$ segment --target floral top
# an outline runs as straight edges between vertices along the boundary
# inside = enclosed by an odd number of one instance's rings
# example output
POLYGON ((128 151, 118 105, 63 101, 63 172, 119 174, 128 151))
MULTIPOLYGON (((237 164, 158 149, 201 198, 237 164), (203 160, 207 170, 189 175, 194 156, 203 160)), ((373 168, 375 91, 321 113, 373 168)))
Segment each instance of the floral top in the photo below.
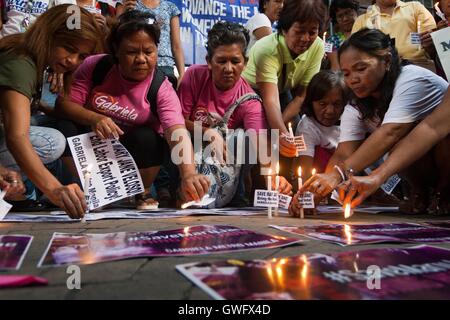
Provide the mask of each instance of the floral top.
POLYGON ((175 64, 171 48, 171 36, 170 38, 171 31, 170 22, 172 18, 181 14, 181 13, 177 6, 170 1, 162 0, 160 1, 160 5, 154 9, 146 7, 140 0, 136 0, 136 9, 145 12, 149 12, 155 16, 156 20, 159 24, 161 29, 160 40, 158 47, 158 66, 166 66, 173 67, 175 64))
POLYGON ((346 40, 345 34, 341 32, 337 32, 335 33, 326 41, 333 44, 333 52, 337 51, 340 47, 342 43, 346 40))

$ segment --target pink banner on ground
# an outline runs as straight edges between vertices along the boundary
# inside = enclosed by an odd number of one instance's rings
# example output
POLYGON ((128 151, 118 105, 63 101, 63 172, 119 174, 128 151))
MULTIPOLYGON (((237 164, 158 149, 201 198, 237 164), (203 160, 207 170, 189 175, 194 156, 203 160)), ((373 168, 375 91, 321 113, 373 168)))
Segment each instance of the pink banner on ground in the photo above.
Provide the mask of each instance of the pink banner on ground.
POLYGON ((47 285, 48 281, 47 280, 43 278, 26 275, 0 275, 0 288, 21 287, 25 286, 42 285, 47 285))
POLYGON ((410 223, 396 223, 392 224, 372 224, 366 225, 334 224, 314 226, 297 227, 291 226, 271 226, 274 228, 284 231, 305 236, 310 238, 334 243, 345 246, 352 245, 389 242, 394 243, 435 243, 450 242, 450 230, 448 229, 410 223))
POLYGON ((299 239, 267 235, 231 226, 221 225, 201 225, 172 230, 139 232, 124 232, 101 234, 74 234, 54 233, 53 237, 46 252, 40 261, 39 266, 57 266, 71 264, 91 264, 101 262, 141 257, 176 256, 185 256, 218 253, 254 249, 273 248, 285 246, 300 242, 299 239))
POLYGON ((386 248, 328 254, 312 254, 268 260, 252 260, 248 261, 230 260, 215 262, 206 262, 177 265, 177 270, 215 299, 251 300, 274 299, 280 300, 329 299, 361 300, 426 299, 450 299, 450 250, 426 246, 419 246, 414 248, 386 248))
POLYGON ((33 237, 24 235, 0 235, 0 270, 17 270, 19 269, 32 241, 33 237))

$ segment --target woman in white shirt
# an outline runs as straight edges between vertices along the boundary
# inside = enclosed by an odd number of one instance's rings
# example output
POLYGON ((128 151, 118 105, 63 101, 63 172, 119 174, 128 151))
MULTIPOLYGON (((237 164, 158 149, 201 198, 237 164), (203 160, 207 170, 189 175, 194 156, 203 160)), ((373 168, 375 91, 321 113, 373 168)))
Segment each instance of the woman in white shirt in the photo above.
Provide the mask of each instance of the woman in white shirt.
MULTIPOLYGON (((350 37, 341 47, 338 52, 341 68, 347 85, 353 93, 353 106, 347 106, 341 118, 341 133, 338 147, 328 166, 325 174, 317 174, 307 181, 301 191, 307 190, 323 196, 328 194, 351 175, 361 171, 395 148, 398 142, 403 138, 440 103, 448 86, 447 82, 428 70, 412 65, 401 67, 398 53, 388 36, 378 30, 363 29, 350 37)), ((410 212, 416 213, 425 211, 433 201, 429 200, 428 187, 433 188, 438 196, 447 187, 448 181, 444 182, 439 179, 439 172, 447 172, 450 162, 447 152, 436 151, 421 160, 402 174, 411 186, 410 212), (425 159, 429 161, 428 166, 424 164, 425 159)), ((435 212, 435 208, 430 207, 428 212, 435 212)))
POLYGON ((256 41, 272 33, 272 26, 274 22, 278 20, 279 15, 283 6, 284 0, 259 0, 259 8, 258 6, 259 13, 256 14, 248 20, 245 26, 246 29, 249 30, 250 40, 247 49, 247 56, 251 48, 254 45, 256 41))

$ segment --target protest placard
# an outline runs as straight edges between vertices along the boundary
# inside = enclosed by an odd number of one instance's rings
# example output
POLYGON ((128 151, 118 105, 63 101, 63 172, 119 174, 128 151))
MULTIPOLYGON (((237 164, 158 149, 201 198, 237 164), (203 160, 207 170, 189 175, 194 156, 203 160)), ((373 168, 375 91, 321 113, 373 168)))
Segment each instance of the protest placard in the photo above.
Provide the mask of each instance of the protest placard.
POLYGON ((255 191, 254 202, 254 206, 257 207, 277 207, 278 205, 278 192, 276 191, 270 191, 266 190, 256 189, 255 191))
POLYGON ((441 63, 446 75, 447 79, 450 79, 450 27, 448 27, 432 33, 431 34, 432 39, 441 63))

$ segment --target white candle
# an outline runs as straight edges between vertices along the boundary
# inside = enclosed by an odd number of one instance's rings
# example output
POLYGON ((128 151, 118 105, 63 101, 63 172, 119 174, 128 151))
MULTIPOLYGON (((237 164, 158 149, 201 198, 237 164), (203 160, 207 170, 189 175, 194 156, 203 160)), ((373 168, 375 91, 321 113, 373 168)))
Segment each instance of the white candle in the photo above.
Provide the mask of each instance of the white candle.
POLYGON ((294 135, 292 127, 291 122, 288 123, 288 127, 289 133, 291 138, 294 138, 294 135))
POLYGON ((446 17, 445 16, 442 11, 441 11, 439 6, 439 2, 437 2, 434 6, 436 13, 441 19, 441 20, 446 21, 447 21, 446 17))
POLYGON ((326 38, 327 32, 324 32, 323 35, 323 42, 325 43, 326 42, 326 38))
MULTIPOLYGON (((279 171, 280 169, 279 162, 277 162, 276 169, 275 186, 275 191, 277 192, 279 191, 280 181, 279 171)), ((278 216, 278 205, 275 210, 275 216, 278 216)))
MULTIPOLYGON (((272 176, 271 178, 272 173, 272 169, 269 169, 268 175, 267 190, 270 191, 272 190, 272 176)), ((272 209, 269 205, 268 212, 268 218, 271 219, 272 217, 272 209)))
MULTIPOLYGON (((301 189, 303 184, 302 179, 302 170, 300 165, 298 168, 298 190, 300 190, 301 189)), ((303 207, 301 208, 300 209, 300 213, 301 219, 304 219, 304 211, 303 207)))
MULTIPOLYGON (((84 176, 84 185, 83 190, 84 188, 84 194, 87 206, 87 210, 86 210, 85 214, 89 213, 89 207, 90 199, 89 190, 91 178, 92 164, 88 164, 84 176)), ((85 222, 85 216, 83 216, 82 221, 83 222, 85 222)))
POLYGON ((421 21, 418 21, 417 24, 417 33, 421 33, 421 21))

